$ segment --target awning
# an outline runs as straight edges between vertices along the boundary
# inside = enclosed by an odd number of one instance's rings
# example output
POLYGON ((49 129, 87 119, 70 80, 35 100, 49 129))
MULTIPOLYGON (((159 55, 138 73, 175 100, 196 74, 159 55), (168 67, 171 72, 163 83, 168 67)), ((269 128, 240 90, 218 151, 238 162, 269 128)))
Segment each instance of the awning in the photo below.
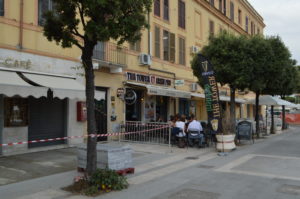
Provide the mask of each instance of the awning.
MULTIPOLYGON (((46 97, 49 89, 53 92, 53 96, 62 99, 67 98, 72 99, 85 100, 85 86, 77 81, 75 77, 44 73, 33 72, 29 71, 9 69, 0 67, 0 94, 3 94, 8 97, 17 96, 25 97, 32 96, 36 98, 42 97, 46 97)), ((105 98, 105 93, 100 91, 95 91, 95 99, 100 100, 105 98)))
POLYGON ((16 72, 8 71, 0 71, 0 94, 3 94, 8 97, 18 96, 23 97, 34 96, 32 97, 38 98, 42 96, 47 96, 47 92, 48 88, 43 87, 39 87, 33 86, 23 80, 16 72))
MULTIPOLYGON (((285 106, 293 108, 293 107, 297 107, 297 105, 288 101, 281 99, 277 97, 275 97, 268 95, 261 95, 259 98, 259 105, 274 106, 283 106, 281 105, 285 106)), ((255 104, 256 102, 256 100, 255 99, 251 99, 246 102, 248 104, 255 104)))
MULTIPOLYGON (((199 98, 205 98, 205 94, 196 93, 192 93, 191 96, 199 98)), ((230 102, 230 97, 226 96, 220 96, 220 101, 223 101, 230 102)), ((245 103, 246 101, 246 100, 238 98, 235 98, 235 102, 238 103, 245 103)))
POLYGON ((193 97, 202 98, 204 99, 205 98, 205 94, 195 93, 191 93, 192 98, 193 97))
POLYGON ((60 76, 48 75, 34 74, 26 73, 22 73, 26 79, 27 80, 32 82, 40 86, 50 88, 53 92, 53 97, 56 97, 61 99, 65 98, 76 99, 85 100, 85 86, 79 83, 75 78, 60 76))
MULTIPOLYGON (((220 101, 230 102, 231 101, 229 96, 220 96, 220 101)), ((242 104, 246 103, 246 100, 239 98, 235 98, 235 102, 238 103, 242 104)))
POLYGON ((189 99, 191 98, 191 94, 190 92, 182 91, 172 88, 166 87, 157 86, 144 84, 141 83, 129 82, 127 80, 126 84, 132 85, 135 86, 144 87, 147 89, 147 93, 150 95, 154 95, 165 96, 179 98, 185 98, 189 99))

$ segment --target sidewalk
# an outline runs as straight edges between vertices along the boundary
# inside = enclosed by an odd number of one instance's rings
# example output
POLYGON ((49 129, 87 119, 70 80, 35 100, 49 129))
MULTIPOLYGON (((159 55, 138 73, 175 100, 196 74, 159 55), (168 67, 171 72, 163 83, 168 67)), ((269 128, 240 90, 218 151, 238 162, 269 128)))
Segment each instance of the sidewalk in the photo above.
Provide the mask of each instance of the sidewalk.
MULTIPOLYGON (((124 192, 128 197, 123 198, 130 198, 129 195, 135 194, 135 198, 143 198, 142 195, 147 194, 153 195, 153 186, 152 190, 148 190, 147 185, 160 186, 156 189, 179 186, 190 178, 194 178, 193 174, 184 174, 184 170, 192 168, 209 168, 209 166, 206 162, 213 162, 221 160, 225 158, 218 158, 214 148, 208 148, 200 149, 194 148, 180 149, 176 147, 171 148, 164 146, 137 144, 131 144, 134 151, 133 158, 135 169, 135 174, 127 176, 130 184, 129 189, 119 192, 115 192, 97 197, 100 198, 111 198, 120 197, 124 192), (176 180, 169 182, 163 181, 164 177, 169 178, 169 176, 175 176, 176 180)), ((47 199, 53 198, 58 199, 66 199, 89 198, 82 196, 74 195, 64 191, 61 188, 71 184, 75 176, 80 175, 75 171, 74 166, 69 168, 70 171, 42 177, 6 185, 0 186, 0 191, 1 199, 11 199, 15 198, 22 199, 32 199, 30 198, 47 199)), ((264 143, 263 140, 272 140, 273 136, 268 139, 264 139, 252 145, 243 146, 227 158, 227 162, 239 154, 246 153, 245 149, 253 149, 264 143), (256 147, 251 147, 256 144, 256 147)), ((35 170, 34 166, 32 169, 35 170)))
MULTIPOLYGON (((69 185, 73 182, 74 177, 81 174, 76 172, 76 151, 73 147, 67 149, 63 149, 25 154, 0 158, 0 184, 8 184, 0 186, 0 191, 1 199, 10 198, 55 198, 63 196, 65 198, 71 196, 70 194, 61 190, 60 188, 69 185)), ((198 157, 212 153, 215 157, 214 148, 206 148, 202 149, 194 148, 188 148, 182 149, 175 147, 160 146, 156 145, 134 144, 130 144, 134 152, 133 155, 133 160, 135 168, 135 174, 128 176, 130 184, 141 183, 162 175, 166 175, 171 172, 186 168, 192 164, 184 164, 184 166, 177 166, 186 158, 201 159, 198 157), (166 167, 167 169, 159 170, 166 167), (140 175, 146 173, 148 175, 140 175)))

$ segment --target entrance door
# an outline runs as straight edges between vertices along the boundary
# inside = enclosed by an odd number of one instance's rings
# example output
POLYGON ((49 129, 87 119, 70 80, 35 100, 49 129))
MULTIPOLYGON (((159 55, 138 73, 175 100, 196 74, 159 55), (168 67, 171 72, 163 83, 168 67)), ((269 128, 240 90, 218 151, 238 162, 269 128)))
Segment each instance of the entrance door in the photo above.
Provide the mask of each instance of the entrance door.
POLYGON ((157 96, 156 99, 156 121, 161 122, 167 122, 168 118, 167 119, 168 109, 168 97, 162 96, 157 96))
MULTIPOLYGON (((97 87, 96 90, 98 91, 105 92, 105 99, 99 100, 95 100, 95 114, 96 120, 97 134, 107 134, 107 90, 108 89, 104 88, 97 87)), ((103 137, 102 136, 97 138, 97 141, 107 141, 107 136, 103 137)))
MULTIPOLYGON (((61 100, 56 98, 54 99, 40 98, 38 99, 31 97, 28 98, 29 106, 29 115, 28 136, 28 140, 30 141, 39 139, 60 138, 65 136, 66 128, 66 108, 67 100, 61 100)), ((61 144, 65 143, 64 139, 57 141, 45 142, 33 143, 29 144, 29 148, 61 144)))
POLYGON ((126 121, 141 121, 141 108, 142 92, 144 91, 138 90, 134 90, 137 96, 136 102, 132 104, 126 104, 126 121))

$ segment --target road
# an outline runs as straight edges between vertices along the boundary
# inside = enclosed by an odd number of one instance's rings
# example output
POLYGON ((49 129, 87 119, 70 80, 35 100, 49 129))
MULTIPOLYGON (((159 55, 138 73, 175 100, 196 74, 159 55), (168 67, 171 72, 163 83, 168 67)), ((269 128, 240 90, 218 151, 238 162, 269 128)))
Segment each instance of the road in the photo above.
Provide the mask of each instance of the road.
MULTIPOLYGON (((180 153, 173 155, 163 153, 147 152, 147 148, 135 159, 136 167, 136 174, 128 177, 128 179, 131 185, 128 189, 99 196, 98 198, 105 199, 188 199, 251 199, 255 198, 262 199, 300 199, 300 127, 292 127, 289 131, 279 135, 273 135, 258 141, 254 144, 248 144, 238 148, 237 150, 224 157, 217 156, 214 152, 210 151, 190 150, 184 153, 180 153)), ((76 173, 72 171, 2 186, 0 186, 0 191, 1 199, 10 198, 28 199, 33 198, 46 199, 55 198, 74 199, 87 197, 70 194, 61 190, 60 188, 70 182, 76 173)))

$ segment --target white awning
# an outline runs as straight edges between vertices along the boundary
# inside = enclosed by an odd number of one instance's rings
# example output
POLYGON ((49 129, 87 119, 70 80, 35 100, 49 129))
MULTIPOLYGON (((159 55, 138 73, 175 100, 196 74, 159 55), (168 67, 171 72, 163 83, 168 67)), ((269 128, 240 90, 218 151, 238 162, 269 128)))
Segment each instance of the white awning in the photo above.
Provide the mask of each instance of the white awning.
POLYGON ((33 86, 23 80, 16 72, 10 71, 0 71, 0 94, 2 94, 8 97, 18 96, 23 97, 34 96, 32 97, 38 98, 42 96, 47 96, 47 92, 48 88, 43 87, 39 87, 33 86))
MULTIPOLYGON (((53 96, 62 99, 67 98, 71 99, 86 100, 85 91, 85 86, 76 80, 75 77, 44 73, 13 69, 9 69, 0 67, 0 94, 3 94, 8 97, 17 96, 25 97, 32 96, 36 98, 47 97, 47 93, 50 88, 53 92, 53 96)), ((105 92, 99 91, 95 91, 95 99, 100 100, 105 98, 105 92)))
MULTIPOLYGON (((297 105, 288 101, 281 99, 280 98, 268 95, 261 95, 259 98, 259 105, 274 106, 283 106, 281 105, 285 106, 293 108, 293 107, 297 107, 297 105)), ((255 99, 251 99, 246 102, 248 104, 255 104, 256 102, 256 100, 255 99)))
MULTIPOLYGON (((230 97, 228 96, 220 96, 220 101, 230 102, 230 97)), ((235 98, 235 102, 238 103, 242 104, 246 103, 246 100, 239 98, 235 98)))
POLYGON ((192 97, 203 98, 204 99, 205 98, 205 94, 196 93, 192 93, 191 95, 192 97))
POLYGON ((132 82, 126 82, 126 84, 137 86, 144 87, 147 89, 147 93, 150 95, 154 95, 165 96, 179 98, 186 98, 190 99, 191 97, 191 93, 189 92, 178 90, 173 88, 157 86, 144 84, 132 82))
POLYGON ((35 74, 26 73, 22 73, 26 79, 33 82, 34 83, 44 87, 50 88, 53 92, 53 97, 56 97, 61 99, 65 98, 76 99, 85 100, 85 86, 80 83, 74 78, 60 76, 35 74))

